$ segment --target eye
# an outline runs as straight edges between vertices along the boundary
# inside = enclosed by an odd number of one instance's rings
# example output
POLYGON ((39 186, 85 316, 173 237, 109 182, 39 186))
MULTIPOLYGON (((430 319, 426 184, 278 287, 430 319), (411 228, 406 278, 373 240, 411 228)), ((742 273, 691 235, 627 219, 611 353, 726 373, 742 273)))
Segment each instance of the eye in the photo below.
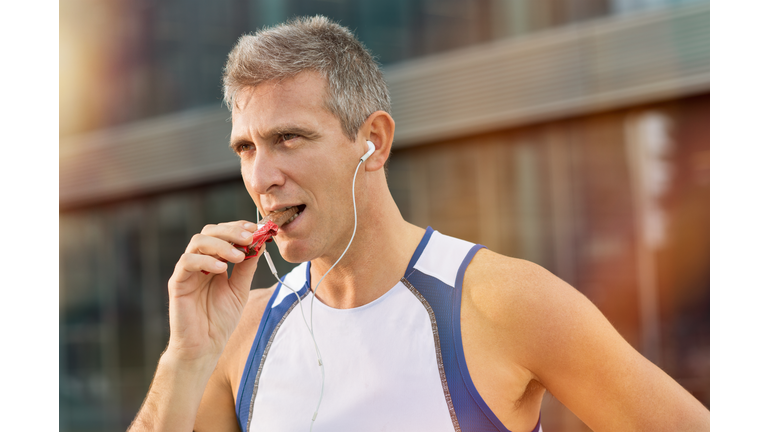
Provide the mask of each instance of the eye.
POLYGON ((299 137, 299 135, 297 134, 290 133, 287 133, 279 135, 279 140, 280 142, 284 142, 292 140, 299 137))
POLYGON ((251 151, 255 148, 253 144, 251 143, 240 143, 235 147, 235 152, 239 155, 245 152, 251 151))

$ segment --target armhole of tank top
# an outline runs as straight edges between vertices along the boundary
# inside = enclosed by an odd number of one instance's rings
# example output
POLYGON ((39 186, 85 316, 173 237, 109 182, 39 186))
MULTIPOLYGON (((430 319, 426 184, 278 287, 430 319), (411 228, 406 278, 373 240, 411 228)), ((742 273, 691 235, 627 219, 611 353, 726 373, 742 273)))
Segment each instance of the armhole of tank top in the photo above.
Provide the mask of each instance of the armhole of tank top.
POLYGON ((462 290, 465 272, 469 264, 476 255, 479 250, 486 247, 478 244, 472 247, 464 259, 457 274, 453 294, 452 315, 452 330, 459 368, 465 387, 467 391, 489 421, 501 432, 510 432, 492 411, 477 390, 470 376, 465 358, 461 333, 460 319, 462 290))
MULTIPOLYGON (((456 351, 456 356, 458 360, 459 368, 466 389, 488 419, 500 432, 513 432, 506 428, 487 404, 477 390, 471 379, 465 359, 460 324, 461 300, 464 277, 467 267, 479 250, 485 248, 485 246, 477 244, 467 254, 458 271, 455 284, 454 294, 452 309, 452 329, 456 351)), ((541 421, 541 413, 540 411, 538 421, 532 432, 542 432, 541 421)))

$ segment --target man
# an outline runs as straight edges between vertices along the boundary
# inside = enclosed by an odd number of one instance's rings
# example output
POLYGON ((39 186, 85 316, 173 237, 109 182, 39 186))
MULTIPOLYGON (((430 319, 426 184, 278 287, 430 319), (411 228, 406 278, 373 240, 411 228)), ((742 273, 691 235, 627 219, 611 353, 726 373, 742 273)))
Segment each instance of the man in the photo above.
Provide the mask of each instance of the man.
POLYGON ((415 431, 540 430, 540 406, 547 389, 594 430, 709 430, 709 412, 677 383, 634 350, 583 295, 542 268, 405 222, 389 192, 384 169, 395 131, 386 85, 374 60, 348 30, 320 17, 296 20, 241 39, 230 54, 224 75, 225 97, 232 111, 231 147, 240 157, 244 184, 263 216, 296 206, 299 216, 282 226, 274 238, 285 260, 302 264, 269 290, 248 291, 259 258, 248 259, 232 245, 248 246, 258 225, 245 221, 209 225, 193 237, 169 282, 171 335, 148 395, 130 430, 256 431, 261 430, 411 430, 415 431), (222 260, 235 263, 230 277, 222 260))

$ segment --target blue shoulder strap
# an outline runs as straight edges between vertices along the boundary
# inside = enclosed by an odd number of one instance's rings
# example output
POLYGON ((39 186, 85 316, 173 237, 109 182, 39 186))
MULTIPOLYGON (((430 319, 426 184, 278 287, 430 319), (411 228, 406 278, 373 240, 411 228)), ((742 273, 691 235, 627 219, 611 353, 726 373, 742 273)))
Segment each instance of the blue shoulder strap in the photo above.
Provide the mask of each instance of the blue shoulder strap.
MULTIPOLYGON (((426 274, 415 268, 416 264, 433 234, 432 228, 428 228, 427 232, 408 266, 405 278, 428 302, 434 313, 439 335, 440 352, 452 403, 461 430, 466 431, 510 432, 491 410, 482 398, 471 380, 464 355, 461 335, 460 320, 462 286, 466 269, 478 251, 485 246, 475 244, 468 252, 461 263, 453 287, 434 277, 426 274)), ((538 430, 539 425, 533 430, 538 430)))
MULTIPOLYGON (((279 283, 267 305, 263 314, 242 375, 235 407, 239 425, 242 431, 247 431, 249 417, 252 404, 253 393, 259 369, 267 346, 282 319, 299 300, 292 294, 281 298, 280 303, 276 305, 275 303, 284 284, 279 283)), ((298 292, 299 296, 303 297, 309 290, 308 282, 306 282, 298 292)), ((308 274, 305 280, 309 281, 308 274)), ((283 282, 287 275, 282 278, 283 282)))

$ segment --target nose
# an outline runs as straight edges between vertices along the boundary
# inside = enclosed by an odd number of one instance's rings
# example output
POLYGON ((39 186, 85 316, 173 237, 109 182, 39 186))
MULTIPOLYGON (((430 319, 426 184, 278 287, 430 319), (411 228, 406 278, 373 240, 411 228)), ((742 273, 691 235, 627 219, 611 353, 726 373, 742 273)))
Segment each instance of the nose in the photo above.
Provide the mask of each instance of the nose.
POLYGON ((265 148, 264 151, 257 151, 253 157, 241 160, 241 170, 243 178, 252 191, 258 194, 267 194, 271 193, 285 183, 285 177, 283 172, 280 167, 279 160, 274 154, 265 148))

